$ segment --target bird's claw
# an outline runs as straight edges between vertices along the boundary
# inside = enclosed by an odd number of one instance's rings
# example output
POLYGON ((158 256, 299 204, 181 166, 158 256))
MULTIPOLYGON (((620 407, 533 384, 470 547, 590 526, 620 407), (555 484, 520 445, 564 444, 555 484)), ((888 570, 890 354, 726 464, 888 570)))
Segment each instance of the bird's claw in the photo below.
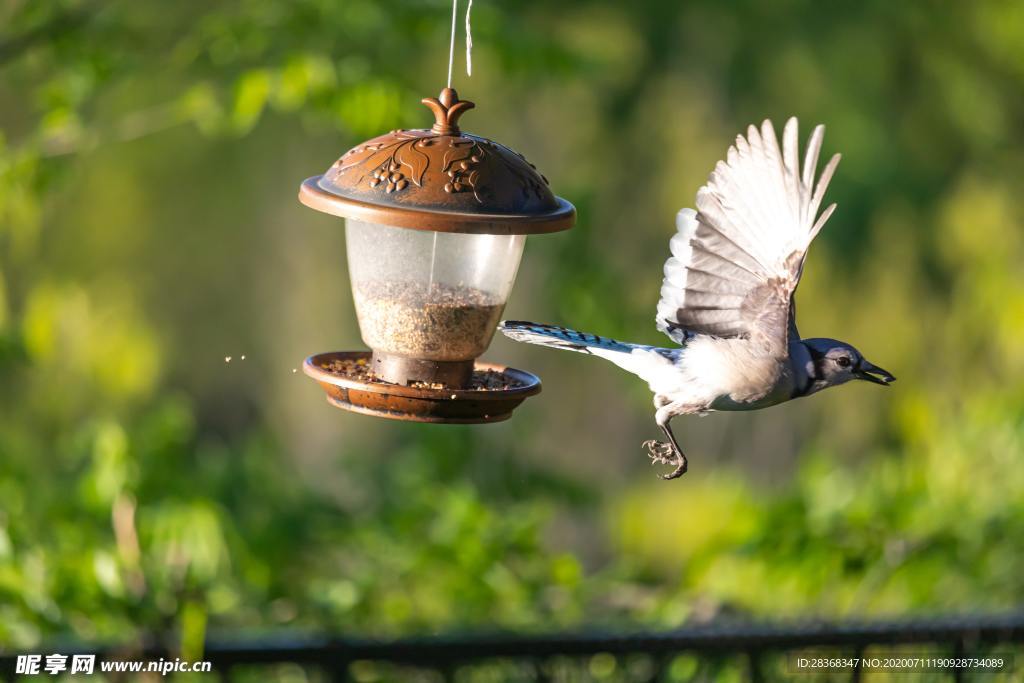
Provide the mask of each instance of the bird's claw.
POLYGON ((643 447, 647 449, 650 458, 653 464, 675 464, 677 459, 673 447, 668 443, 651 439, 643 442, 643 447))
POLYGON ((675 470, 668 474, 659 475, 662 479, 669 480, 678 478, 687 472, 688 463, 684 455, 676 450, 670 443, 662 442, 654 440, 647 440, 642 444, 647 450, 653 466, 655 464, 675 465, 675 470))

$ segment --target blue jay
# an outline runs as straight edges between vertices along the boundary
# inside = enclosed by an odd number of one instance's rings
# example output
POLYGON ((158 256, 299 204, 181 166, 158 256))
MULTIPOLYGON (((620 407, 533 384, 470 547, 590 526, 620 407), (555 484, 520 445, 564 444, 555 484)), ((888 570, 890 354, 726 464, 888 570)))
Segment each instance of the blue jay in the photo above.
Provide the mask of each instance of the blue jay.
POLYGON ((561 327, 520 321, 504 321, 499 328, 511 339, 599 356, 644 379, 654 394, 655 420, 668 442, 648 441, 643 444, 654 463, 672 465, 675 469, 662 477, 670 480, 685 474, 688 462, 669 425, 674 416, 761 409, 857 379, 887 386, 896 377, 865 359, 851 344, 827 338, 801 338, 796 326, 794 297, 810 244, 834 210, 833 203, 818 215, 823 196, 840 158, 835 154, 814 183, 825 127, 817 125, 808 142, 802 170, 798 159, 798 121, 792 117, 784 127, 781 151, 771 121, 748 128, 746 139, 741 134, 696 196, 696 211, 684 207, 677 216, 656 314, 657 328, 679 345, 672 349, 622 342, 561 327))

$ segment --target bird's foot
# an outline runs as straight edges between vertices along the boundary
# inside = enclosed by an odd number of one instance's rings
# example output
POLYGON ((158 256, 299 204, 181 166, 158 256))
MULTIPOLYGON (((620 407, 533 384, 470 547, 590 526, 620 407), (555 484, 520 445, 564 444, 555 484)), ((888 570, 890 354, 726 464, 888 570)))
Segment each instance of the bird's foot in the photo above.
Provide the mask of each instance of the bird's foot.
POLYGON ((685 455, 676 449, 670 443, 653 440, 647 440, 642 444, 647 450, 653 465, 658 464, 674 465, 675 469, 671 473, 663 475, 659 475, 662 479, 670 480, 681 477, 687 470, 688 464, 685 455))
POLYGON ((651 439, 643 442, 642 446, 647 449, 650 458, 653 464, 675 464, 677 459, 674 450, 670 444, 666 442, 662 442, 651 439))

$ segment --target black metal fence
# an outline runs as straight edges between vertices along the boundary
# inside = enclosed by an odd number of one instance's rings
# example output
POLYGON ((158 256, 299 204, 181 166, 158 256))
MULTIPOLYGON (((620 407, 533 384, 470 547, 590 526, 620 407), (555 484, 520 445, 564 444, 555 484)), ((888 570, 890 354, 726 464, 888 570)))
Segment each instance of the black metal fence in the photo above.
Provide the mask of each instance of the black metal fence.
MULTIPOLYGON (((233 683, 245 681, 462 682, 548 681, 558 683, 592 681, 625 682, 685 681, 856 680, 880 670, 895 674, 897 680, 1021 680, 1024 676, 1024 660, 1015 661, 1024 651, 1024 612, 994 616, 954 617, 867 622, 763 624, 718 624, 690 627, 665 633, 464 636, 444 636, 383 641, 353 638, 278 637, 243 641, 210 641, 202 657, 212 663, 213 677, 233 683)), ((67 648, 50 650, 67 654, 78 652, 95 653, 98 661, 174 659, 167 648, 67 648)), ((10 679, 15 670, 17 654, 0 655, 3 673, 10 679)), ((131 674, 109 675, 110 680, 134 680, 131 674)))

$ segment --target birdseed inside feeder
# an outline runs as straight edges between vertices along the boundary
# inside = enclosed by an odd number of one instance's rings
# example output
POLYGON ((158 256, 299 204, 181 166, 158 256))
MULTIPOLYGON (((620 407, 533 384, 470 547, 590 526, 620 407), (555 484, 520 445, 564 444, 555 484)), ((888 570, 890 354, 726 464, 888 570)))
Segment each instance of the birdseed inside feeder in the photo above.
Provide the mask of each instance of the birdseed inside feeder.
POLYGON ((460 131, 457 121, 474 103, 460 100, 455 90, 446 87, 437 98, 423 99, 436 118, 431 129, 397 130, 362 143, 344 154, 328 171, 303 182, 298 198, 308 207, 345 218, 349 272, 362 339, 373 351, 322 354, 306 359, 305 372, 321 382, 333 404, 349 410, 402 419, 437 422, 486 422, 506 419, 521 401, 540 390, 539 380, 529 373, 475 361, 490 344, 515 279, 527 235, 569 229, 576 219, 574 206, 550 192, 547 180, 523 156, 496 142, 460 131))

